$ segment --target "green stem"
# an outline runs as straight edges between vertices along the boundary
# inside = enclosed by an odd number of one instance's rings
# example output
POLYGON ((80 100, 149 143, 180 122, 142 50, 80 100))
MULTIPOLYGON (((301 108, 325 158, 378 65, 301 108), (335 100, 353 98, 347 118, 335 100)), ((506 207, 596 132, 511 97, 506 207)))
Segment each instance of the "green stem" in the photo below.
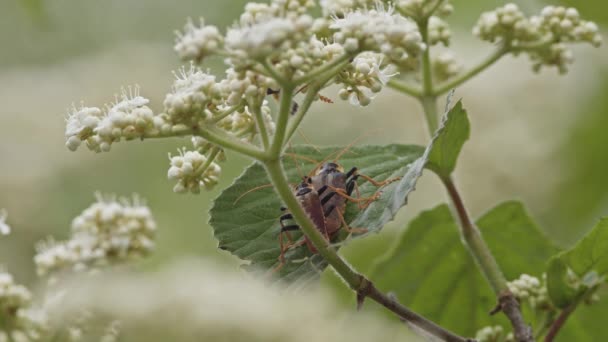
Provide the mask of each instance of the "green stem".
POLYGON ((438 128, 439 124, 439 117, 437 109, 437 98, 433 96, 425 96, 420 98, 420 101, 422 105, 426 119, 427 127, 431 137, 433 137, 438 128))
POLYGON ((422 79, 423 83, 422 88, 423 95, 430 96, 434 94, 433 90, 432 67, 431 59, 430 54, 430 47, 428 35, 428 18, 422 18, 418 23, 419 30, 421 34, 423 41, 426 45, 426 48, 423 53, 422 60, 422 79))
POLYGON ((210 120, 209 121, 210 123, 215 124, 233 113, 238 110, 242 109, 245 106, 241 104, 241 105, 232 106, 225 110, 217 114, 210 120))
POLYGON ((259 133, 260 134, 264 150, 268 150, 269 146, 270 146, 269 137, 266 125, 261 109, 261 105, 255 104, 252 109, 254 113, 259 133))
POLYGON ((463 201, 451 177, 440 177, 447 190, 460 223, 462 237, 470 253, 498 298, 499 303, 497 307, 493 312, 503 311, 511 322, 516 340, 522 342, 533 342, 533 334, 531 329, 524 320, 517 300, 510 291, 507 285, 507 281, 503 273, 483 238, 480 231, 471 220, 463 201))
POLYGON ((421 90, 419 89, 415 86, 399 80, 392 79, 388 81, 388 86, 403 93, 407 94, 414 97, 420 97, 422 94, 421 90))
POLYGON ((509 50, 509 44, 504 43, 491 54, 485 58, 482 62, 470 69, 462 73, 455 78, 444 83, 438 86, 433 93, 434 96, 439 96, 453 89, 467 81, 486 69, 497 61, 506 54, 509 50))
POLYGON ((288 120, 291 113, 292 104, 294 93, 294 85, 285 85, 281 91, 280 105, 275 134, 269 150, 269 155, 277 159, 280 157, 285 141, 288 120))
POLYGON ((211 164, 215 159, 220 152, 221 152, 221 148, 216 146, 215 146, 210 149, 210 153, 207 157, 207 160, 200 167, 195 170, 195 174, 200 174, 204 172, 211 164))
POLYGON ((283 88, 286 84, 290 83, 275 69, 276 68, 267 61, 269 60, 262 60, 261 63, 264 69, 268 74, 268 76, 274 78, 283 88))
POLYGON ((451 177, 442 178, 443 183, 446 188, 451 199, 460 222, 463 237, 473 257, 496 294, 498 295, 508 290, 507 281, 482 237, 481 233, 471 220, 463 201, 451 177))
POLYGON ((195 129, 188 128, 166 134, 158 134, 142 137, 145 138, 178 137, 191 135, 203 137, 208 141, 215 144, 230 150, 232 150, 258 160, 263 160, 267 159, 267 154, 263 151, 250 144, 246 144, 225 133, 225 132, 211 125, 195 129))
POLYGON ((471 340, 461 337, 437 325, 400 304, 393 298, 379 291, 373 283, 360 274, 342 259, 310 220, 293 193, 284 173, 279 159, 270 159, 263 163, 268 175, 279 196, 289 210, 299 227, 321 255, 356 293, 360 304, 367 297, 377 302, 398 315, 402 319, 422 329, 444 341, 453 342, 466 342, 471 340))
POLYGON ((347 64, 354 55, 349 54, 345 54, 340 57, 313 70, 307 74, 301 77, 294 80, 292 84, 299 85, 304 84, 314 80, 320 76, 321 76, 336 68, 347 64))

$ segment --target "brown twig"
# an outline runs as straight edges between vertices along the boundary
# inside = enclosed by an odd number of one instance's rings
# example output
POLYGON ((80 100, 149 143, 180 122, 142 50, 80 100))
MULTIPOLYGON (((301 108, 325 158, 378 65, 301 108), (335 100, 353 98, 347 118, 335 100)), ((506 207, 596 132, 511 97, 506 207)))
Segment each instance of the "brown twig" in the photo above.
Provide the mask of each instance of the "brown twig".
POLYGON ((450 331, 445 329, 420 315, 401 304, 392 296, 385 294, 378 290, 372 282, 363 277, 361 284, 361 289, 357 291, 357 296, 358 306, 362 305, 363 301, 366 297, 370 298, 399 316, 404 321, 431 334, 440 339, 447 342, 474 342, 474 339, 466 338, 457 335, 450 331))
POLYGON ((544 340, 546 342, 552 342, 558 333, 564 325, 571 313, 577 308, 578 302, 574 303, 562 311, 557 318, 552 324, 544 340))

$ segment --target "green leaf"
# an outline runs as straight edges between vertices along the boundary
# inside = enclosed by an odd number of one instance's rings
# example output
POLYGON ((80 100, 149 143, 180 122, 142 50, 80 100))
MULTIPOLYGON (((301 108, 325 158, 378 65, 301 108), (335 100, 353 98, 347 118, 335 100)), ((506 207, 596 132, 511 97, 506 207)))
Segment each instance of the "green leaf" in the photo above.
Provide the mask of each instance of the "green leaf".
POLYGON ((459 154, 465 142, 469 139, 470 133, 470 125, 466 111, 462 105, 462 101, 458 101, 444 116, 441 126, 435 135, 432 144, 426 167, 436 173, 443 178, 448 177, 454 171, 459 154))
MULTIPOLYGON (((414 219, 394 246, 377 265, 371 277, 381 290, 394 292, 401 301, 416 311, 445 327, 463 335, 472 336, 482 326, 504 322, 502 315, 491 316, 487 313, 496 305, 496 298, 488 284, 482 277, 471 257, 461 241, 458 227, 448 207, 444 204, 422 213, 414 219)), ((514 279, 523 273, 539 275, 544 269, 546 261, 556 250, 546 239, 519 202, 505 202, 496 207, 479 219, 477 223, 485 239, 508 279, 514 279)))
POLYGON ((554 304, 562 309, 574 302, 577 298, 577 291, 569 283, 567 277, 567 269, 572 270, 581 280, 583 285, 587 288, 592 287, 604 280, 605 275, 608 273, 608 218, 603 218, 591 231, 572 248, 553 257, 549 265, 547 273, 549 295, 554 304))
POLYGON ((567 266, 559 256, 554 256, 549 260, 547 271, 547 286, 549 297, 554 305, 559 308, 564 308, 571 304, 576 299, 576 293, 575 289, 568 285, 567 276, 567 266))
MULTIPOLYGON (((279 219, 281 202, 270 186, 262 165, 253 164, 229 187, 223 191, 215 201, 210 211, 210 223, 219 242, 219 248, 226 250, 249 263, 247 268, 265 271, 273 269, 277 264, 280 251, 278 236, 280 228, 279 219), (247 192, 261 186, 267 187, 246 194, 247 192)), ((391 220, 398 209, 406 203, 408 193, 414 189, 416 179, 421 175, 424 164, 422 147, 405 145, 390 145, 386 146, 364 146, 351 148, 337 161, 347 170, 356 166, 361 173, 380 181, 403 175, 402 181, 390 184, 383 188, 381 197, 364 210, 360 210, 356 204, 348 204, 345 215, 346 220, 352 228, 366 228, 370 232, 378 232, 387 222, 391 220)), ((287 263, 280 271, 279 278, 290 282, 297 281, 301 286, 308 280, 316 279, 326 265, 320 256, 311 253, 305 245, 289 251, 286 255, 287 263)), ((309 146, 299 146, 292 150, 297 156, 297 165, 292 157, 285 157, 284 166, 288 178, 294 185, 302 179, 303 173, 307 174, 318 165, 312 161, 332 160, 333 156, 342 151, 343 147, 325 147, 317 150, 309 146)), ((371 183, 359 180, 360 196, 370 196, 378 190, 371 183)), ((293 232, 294 242, 302 238, 300 232, 293 232)))

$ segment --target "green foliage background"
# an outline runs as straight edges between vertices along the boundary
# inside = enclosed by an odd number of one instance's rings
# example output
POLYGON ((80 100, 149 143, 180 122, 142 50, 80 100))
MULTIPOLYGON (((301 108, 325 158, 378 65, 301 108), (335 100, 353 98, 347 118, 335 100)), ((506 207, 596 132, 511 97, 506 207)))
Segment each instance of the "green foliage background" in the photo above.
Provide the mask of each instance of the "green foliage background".
MULTIPOLYGON (((173 194, 166 178, 167 165, 166 152, 188 144, 187 140, 117 144, 109 154, 93 155, 85 150, 70 154, 63 146, 63 116, 70 103, 82 101, 98 105, 111 101, 122 85, 141 84, 143 94, 153 99, 153 108, 159 109, 172 80, 171 70, 180 66, 172 51, 173 31, 183 25, 186 17, 204 16, 210 23, 226 27, 239 13, 245 1, 184 0, 177 3, 157 0, 56 1, 4 0, 0 6, 0 185, 0 208, 6 208, 15 233, 10 238, 0 240, 0 260, 21 282, 32 283, 35 279, 32 265, 33 243, 51 234, 59 238, 66 236, 71 219, 89 204, 96 190, 127 195, 135 191, 146 197, 159 222, 158 252, 140 267, 154 269, 177 258, 195 255, 234 267, 239 261, 218 249, 207 224, 210 201, 238 175, 249 162, 232 154, 223 166, 222 181, 215 191, 197 196, 173 194)), ((466 202, 476 218, 505 199, 520 199, 544 232, 558 245, 569 246, 586 232, 600 215, 608 215, 608 135, 604 133, 608 122, 608 77, 608 50, 606 44, 597 51, 577 50, 576 63, 567 77, 556 77, 553 70, 544 70, 541 76, 532 75, 528 63, 522 59, 500 61, 497 69, 475 79, 456 94, 465 98, 472 126, 471 140, 466 144, 457 171, 466 202), (569 96, 551 96, 567 88, 569 96), (525 150, 518 143, 522 140, 529 144, 525 150), (541 153, 530 157, 530 149, 541 153), (572 108, 567 114, 559 108, 572 108)), ((369 109, 356 109, 345 104, 315 105, 302 131, 315 144, 346 144, 365 132, 381 129, 381 133, 366 139, 366 143, 411 143, 425 145, 427 138, 419 105, 389 91, 378 98, 369 109)), ((343 251, 350 262, 366 273, 412 216, 443 201, 444 194, 436 179, 428 171, 409 200, 412 206, 381 234, 348 245, 343 251)), ((505 2, 454 0, 456 12, 449 20, 456 34, 453 40, 456 51, 461 52, 468 64, 492 48, 471 39, 468 32, 480 13, 505 2)), ((562 1, 578 7, 582 15, 601 24, 608 25, 608 3, 598 1, 562 1)), ((347 306, 352 304, 351 295, 326 271, 324 285, 335 287, 347 306)), ((536 11, 545 3, 533 1, 518 1, 525 10, 536 11)), ((599 318, 600 306, 582 310, 581 315, 599 318)), ((588 324, 601 328, 601 322, 589 318, 588 324)))

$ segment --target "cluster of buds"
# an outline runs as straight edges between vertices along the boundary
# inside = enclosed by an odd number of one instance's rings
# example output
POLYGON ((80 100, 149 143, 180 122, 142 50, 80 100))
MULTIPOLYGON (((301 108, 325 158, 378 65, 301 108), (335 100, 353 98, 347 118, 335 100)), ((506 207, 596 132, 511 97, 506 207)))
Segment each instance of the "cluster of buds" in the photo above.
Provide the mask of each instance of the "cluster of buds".
POLYGON ((354 105, 366 106, 369 105, 374 95, 380 92, 391 76, 390 66, 382 66, 383 56, 379 54, 368 52, 357 56, 350 65, 350 67, 342 71, 338 76, 336 82, 344 86, 339 92, 340 99, 348 100, 354 105))
POLYGON ((43 337, 48 328, 48 321, 47 316, 44 311, 33 307, 31 302, 32 296, 29 290, 24 286, 15 283, 12 275, 4 271, 0 270, 0 323, 0 341, 17 341, 21 342, 38 341, 43 337))
POLYGON ((553 308, 549 298, 546 283, 546 276, 544 273, 542 282, 537 278, 523 273, 519 278, 507 283, 509 289, 518 300, 522 301, 527 301, 532 309, 537 310, 552 310, 553 308))
POLYGON ((208 56, 216 53, 223 43, 223 38, 218 28, 211 25, 205 25, 202 17, 200 20, 200 26, 196 26, 190 18, 184 28, 184 33, 176 32, 177 36, 176 42, 174 49, 180 58, 188 60, 194 60, 199 61, 208 56))
POLYGON ((390 6, 386 8, 378 3, 375 9, 364 10, 360 9, 346 13, 343 18, 337 18, 330 28, 337 31, 334 35, 334 40, 343 46, 346 52, 353 53, 360 51, 371 51, 381 53, 387 58, 387 62, 395 64, 404 69, 408 68, 415 69, 418 65, 418 56, 427 48, 422 39, 422 37, 415 22, 394 12, 394 8, 390 6))
POLYGON ((587 42, 596 47, 601 45, 602 39, 595 23, 581 19, 577 10, 573 8, 547 6, 541 12, 540 16, 527 17, 515 4, 510 3, 493 11, 483 13, 473 30, 474 34, 483 40, 494 42, 500 39, 514 53, 524 52, 528 53, 533 63, 533 70, 539 71, 543 65, 557 67, 560 73, 567 73, 567 65, 573 62, 572 52, 564 43, 587 42))
POLYGON ((479 342, 515 342, 515 340, 512 333, 505 334, 504 328, 501 326, 486 326, 478 331, 475 336, 475 340, 479 342))
POLYGON ((182 148, 177 156, 169 156, 171 165, 168 172, 168 178, 171 180, 177 180, 177 183, 172 190, 177 193, 183 193, 190 192, 195 194, 200 193, 200 188, 210 189, 218 183, 219 177, 221 172, 221 168, 217 163, 213 162, 213 158, 209 158, 197 151, 187 151, 182 148))
POLYGON ((397 0, 396 3, 397 8, 403 13, 409 16, 417 19, 425 17, 429 12, 434 9, 435 11, 434 13, 442 17, 446 17, 452 13, 454 9, 452 5, 449 1, 441 0, 397 0))
POLYGON ((0 235, 6 235, 10 234, 11 230, 10 226, 6 223, 7 214, 6 210, 2 209, 0 209, 0 235))
POLYGON ((445 46, 447 46, 450 44, 451 32, 447 23, 447 22, 436 16, 429 17, 428 28, 428 40, 430 45, 435 45, 441 43, 445 46))
POLYGON ((445 51, 432 58, 433 77, 434 77, 436 81, 441 82, 446 80, 460 73, 462 69, 462 65, 450 51, 445 51))
POLYGON ((90 150, 98 152, 109 151, 113 142, 117 142, 123 139, 130 140, 156 134, 161 124, 147 105, 149 100, 139 95, 138 87, 129 87, 128 90, 123 89, 121 94, 113 104, 107 106, 105 110, 95 107, 83 107, 79 108, 73 107, 68 115, 65 134, 66 138, 66 146, 74 152, 84 141, 90 150))
POLYGON ((125 198, 118 200, 113 196, 104 197, 98 194, 97 201, 84 211, 72 221, 70 239, 63 242, 48 241, 39 245, 34 261, 39 275, 43 276, 55 271, 70 269, 77 271, 86 270, 100 266, 114 264, 149 254, 155 246, 154 241, 156 228, 156 224, 149 209, 138 196, 133 196, 132 201, 125 198))

